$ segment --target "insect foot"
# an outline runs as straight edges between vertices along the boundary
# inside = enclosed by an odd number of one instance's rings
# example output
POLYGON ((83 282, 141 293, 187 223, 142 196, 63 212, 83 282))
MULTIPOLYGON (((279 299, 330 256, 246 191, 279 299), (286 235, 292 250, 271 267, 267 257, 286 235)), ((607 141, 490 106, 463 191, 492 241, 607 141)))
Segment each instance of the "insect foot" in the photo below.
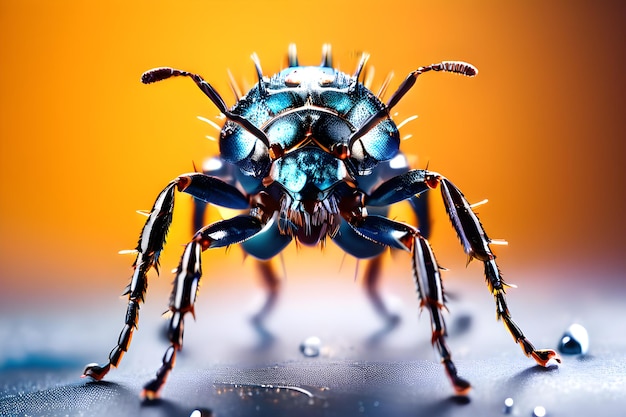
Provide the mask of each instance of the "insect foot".
POLYGON ((536 350, 531 353, 531 355, 540 366, 546 367, 550 365, 554 361, 561 364, 562 360, 556 351, 549 349, 545 349, 543 350, 536 350))
POLYGON ((110 370, 110 364, 108 364, 104 367, 100 366, 96 363, 92 363, 87 365, 85 369, 81 378, 90 377, 98 381, 102 379, 110 370))

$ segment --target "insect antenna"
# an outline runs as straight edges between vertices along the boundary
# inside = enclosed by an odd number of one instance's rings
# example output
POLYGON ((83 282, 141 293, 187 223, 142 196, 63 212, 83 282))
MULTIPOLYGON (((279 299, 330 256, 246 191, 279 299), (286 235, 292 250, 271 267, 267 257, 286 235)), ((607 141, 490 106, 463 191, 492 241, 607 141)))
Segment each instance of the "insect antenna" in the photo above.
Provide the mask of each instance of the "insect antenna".
POLYGON ((354 143, 360 138, 366 134, 379 123, 388 117, 390 111, 413 86, 420 75, 426 72, 433 71, 440 71, 456 73, 470 77, 477 75, 478 71, 472 64, 459 61, 443 61, 443 62, 419 68, 409 74, 405 80, 393 94, 385 107, 376 112, 357 129, 351 136, 349 142, 349 148, 351 149, 354 143))
MULTIPOLYGON (((172 77, 183 76, 191 78, 202 91, 216 106, 221 113, 229 120, 238 124, 261 141, 265 146, 269 148, 269 140, 266 134, 262 131, 249 120, 243 116, 230 112, 227 107, 223 99, 215 89, 199 75, 185 71, 167 67, 162 67, 150 70, 144 73, 141 78, 142 83, 149 84, 167 79, 172 77)), ((260 65, 256 70, 260 72, 260 65)), ((263 83, 259 82, 260 87, 263 83)))
POLYGON ((477 75, 478 71, 472 64, 459 61, 444 61, 437 64, 432 64, 425 67, 421 67, 409 74, 405 80, 391 97, 387 104, 387 109, 389 110, 395 106, 400 100, 413 86, 420 75, 429 71, 440 71, 456 73, 470 77, 477 75))

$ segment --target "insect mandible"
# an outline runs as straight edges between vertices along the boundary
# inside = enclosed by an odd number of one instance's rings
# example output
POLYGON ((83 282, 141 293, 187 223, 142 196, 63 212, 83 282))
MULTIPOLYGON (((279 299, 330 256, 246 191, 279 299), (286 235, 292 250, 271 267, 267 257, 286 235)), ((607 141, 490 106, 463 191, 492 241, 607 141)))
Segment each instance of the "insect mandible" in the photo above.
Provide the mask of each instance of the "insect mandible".
POLYGON ((311 246, 323 244, 328 237, 347 253, 357 258, 370 258, 389 248, 409 252, 421 308, 430 312, 432 340, 456 393, 464 395, 470 390, 470 383, 458 375, 445 339, 446 329, 442 312, 445 306, 440 270, 429 243, 416 227, 367 211, 413 198, 430 189, 439 187, 447 213, 467 255, 484 263, 487 285, 495 300, 497 314, 525 354, 543 366, 560 359, 554 350, 537 350, 511 318, 505 298, 505 285, 490 246, 491 242, 462 192, 443 175, 426 169, 407 169, 396 175, 389 175, 389 162, 400 153, 399 129, 390 116, 390 112, 415 83, 420 74, 432 71, 450 72, 472 77, 477 74, 476 68, 466 62, 446 61, 419 68, 409 74, 385 104, 358 79, 368 58, 364 53, 353 76, 334 69, 329 48, 325 44, 321 66, 300 66, 293 44, 289 50, 287 68, 269 78, 263 75, 258 59, 253 55, 259 82, 230 109, 215 89, 199 75, 171 68, 157 68, 143 73, 142 82, 148 84, 178 76, 191 78, 225 117, 219 140, 221 160, 233 167, 237 179, 232 183, 218 176, 195 172, 178 176, 159 193, 140 235, 133 274, 127 290, 128 300, 124 326, 106 364, 88 364, 83 375, 99 380, 120 363, 138 323, 139 307, 145 297, 148 270, 156 268, 172 218, 175 191, 184 192, 207 203, 248 212, 201 227, 186 246, 177 269, 169 306, 171 313, 168 329, 169 345, 155 377, 144 386, 142 397, 157 398, 183 345, 184 316, 193 312, 201 274, 201 253, 208 249, 240 244, 247 253, 259 259, 270 259, 282 251, 292 240, 311 246))

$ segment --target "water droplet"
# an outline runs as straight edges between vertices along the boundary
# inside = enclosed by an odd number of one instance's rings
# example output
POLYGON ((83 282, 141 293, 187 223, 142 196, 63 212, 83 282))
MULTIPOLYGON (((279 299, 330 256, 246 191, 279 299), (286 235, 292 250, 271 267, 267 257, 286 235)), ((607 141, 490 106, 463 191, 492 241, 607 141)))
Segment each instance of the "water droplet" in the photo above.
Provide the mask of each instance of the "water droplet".
POLYGON ((211 410, 206 408, 200 408, 192 411, 192 412, 189 417, 212 417, 214 416, 211 410))
POLYGON ((512 412, 514 404, 514 402, 513 398, 509 397, 504 400, 504 406, 503 411, 505 414, 509 414, 512 412))
POLYGON ((305 339, 300 345, 300 350, 303 355, 307 357, 316 357, 320 355, 321 349, 321 341, 317 336, 312 336, 305 339))
POLYGON ((579 324, 572 324, 565 332, 562 337, 559 344, 558 349, 561 353, 574 355, 579 354, 586 354, 589 347, 589 338, 587 330, 579 324))
POLYGON ((542 406, 536 406, 533 410, 533 412, 532 416, 535 417, 545 417, 546 415, 546 409, 542 406))

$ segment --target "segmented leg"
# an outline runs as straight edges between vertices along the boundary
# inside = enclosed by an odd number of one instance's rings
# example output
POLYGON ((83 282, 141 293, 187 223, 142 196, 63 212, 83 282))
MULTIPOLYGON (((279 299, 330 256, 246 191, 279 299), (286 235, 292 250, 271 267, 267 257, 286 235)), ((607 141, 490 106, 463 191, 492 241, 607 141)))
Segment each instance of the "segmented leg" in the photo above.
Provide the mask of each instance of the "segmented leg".
POLYGON ((281 281, 280 280, 273 264, 272 265, 272 260, 256 260, 256 266, 262 281, 262 283, 266 290, 266 299, 261 308, 256 312, 252 318, 252 322, 257 326, 263 327, 263 323, 274 307, 279 293, 281 281))
POLYGON ((417 234, 412 247, 412 257, 414 277, 420 298, 422 308, 427 308, 430 312, 432 331, 432 343, 438 350, 447 374, 457 394, 466 395, 472 387, 468 381, 458 376, 456 368, 451 358, 451 354, 445 341, 446 329, 442 311, 445 307, 445 301, 442 282, 438 266, 431 248, 426 239, 417 234))
POLYGON ((258 218, 250 216, 236 216, 236 217, 214 223, 198 231, 191 242, 186 246, 177 269, 169 304, 169 308, 172 314, 168 329, 168 336, 170 344, 163 357, 161 366, 158 370, 155 377, 144 386, 142 396, 147 399, 158 398, 160 392, 174 366, 177 351, 181 351, 183 344, 184 322, 185 314, 190 313, 194 316, 194 307, 200 279, 202 274, 201 263, 201 252, 207 249, 227 246, 242 242, 259 232, 264 227, 258 218))
POLYGON ((422 308, 427 308, 430 314, 432 333, 431 341, 439 353, 446 372, 452 383, 454 389, 460 395, 466 394, 470 389, 470 383, 459 376, 451 357, 451 353, 445 341, 446 331, 444 319, 441 312, 445 307, 445 301, 439 268, 429 244, 416 228, 389 219, 381 216, 372 215, 358 219, 353 219, 353 228, 365 237, 381 244, 411 252, 412 256, 412 269, 422 308))
POLYGON ((489 245, 491 241, 487 236, 478 218, 459 189, 444 177, 437 173, 425 170, 412 170, 395 177, 382 184, 367 197, 366 201, 368 205, 377 206, 386 205, 405 200, 423 192, 427 189, 440 186, 442 195, 447 212, 467 255, 472 259, 477 259, 483 262, 488 286, 495 299, 498 319, 502 319, 514 339, 522 348, 526 355, 533 358, 540 365, 547 366, 551 358, 560 363, 560 358, 554 350, 537 350, 525 336, 521 330, 512 319, 505 298, 505 284, 489 245))
POLYGON ((485 274, 488 286, 495 300, 498 319, 502 319, 506 327, 516 341, 521 347, 526 356, 531 357, 541 366, 547 366, 549 361, 553 359, 560 364, 561 360, 556 351, 549 349, 537 350, 525 336, 521 330, 512 319, 505 298, 505 290, 506 284, 503 280, 493 254, 489 246, 490 240, 487 236, 478 218, 459 189, 448 180, 436 173, 427 173, 426 183, 433 187, 439 184, 446 209, 467 255, 472 259, 473 258, 483 261, 485 274))
MULTIPOLYGON (((125 293, 128 297, 128 301, 124 325, 121 331, 116 345, 109 354, 108 362, 102 366, 95 363, 87 365, 83 373, 83 377, 91 377, 100 381, 112 368, 118 366, 124 354, 128 349, 137 324, 140 305, 144 300, 148 282, 147 277, 148 272, 153 268, 158 271, 158 262, 172 219, 174 204, 174 198, 176 190, 190 194, 199 199, 227 207, 240 209, 248 207, 247 197, 242 194, 238 189, 224 182, 217 178, 199 173, 194 173, 180 176, 171 182, 159 193, 144 225, 136 248, 137 256, 133 266, 134 272, 125 293)), ((172 364, 174 355, 170 355, 172 364)))
POLYGON ((378 285, 380 280, 382 263, 382 256, 380 255, 369 260, 364 273, 364 279, 365 289, 368 297, 377 314, 385 321, 387 328, 393 328, 399 323, 400 318, 397 314, 393 313, 385 303, 381 295, 378 285))
POLYGON ((164 243, 172 218, 175 190, 179 180, 177 179, 168 184, 161 192, 155 202, 141 233, 137 248, 137 256, 133 265, 134 271, 130 284, 127 288, 128 301, 124 327, 120 333, 117 344, 110 353, 108 362, 103 365, 89 364, 84 371, 83 377, 89 376, 97 380, 101 379, 109 372, 110 368, 118 366, 124 353, 128 350, 135 328, 136 330, 140 305, 144 300, 147 284, 147 273, 152 268, 158 269, 158 259, 164 243))
MULTIPOLYGON (((386 322, 389 327, 394 327, 399 323, 400 317, 396 314, 392 313, 383 300, 378 286, 381 276, 382 256, 377 256, 369 260, 364 275, 364 281, 367 294, 375 310, 386 322)), ((428 206, 428 193, 424 193, 418 197, 413 197, 408 200, 417 219, 419 228, 420 235, 428 240, 430 234, 431 224, 428 206)), ((385 209, 375 208, 368 209, 368 213, 381 215, 386 217, 388 213, 387 205, 385 209)))

